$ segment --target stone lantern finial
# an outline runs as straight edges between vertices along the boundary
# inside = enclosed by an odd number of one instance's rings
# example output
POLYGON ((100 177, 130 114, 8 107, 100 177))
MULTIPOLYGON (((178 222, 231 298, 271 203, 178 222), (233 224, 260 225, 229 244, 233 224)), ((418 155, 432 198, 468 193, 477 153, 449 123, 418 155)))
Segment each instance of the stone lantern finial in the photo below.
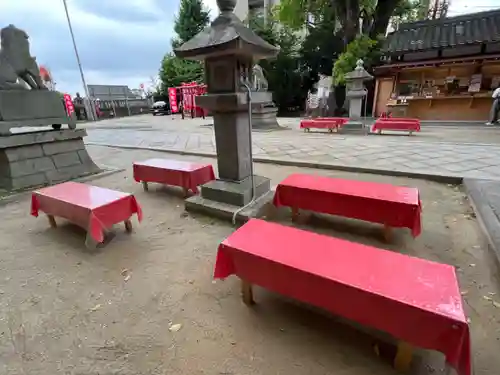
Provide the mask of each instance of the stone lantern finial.
POLYGON ((364 70, 364 61, 362 59, 358 59, 356 63, 356 67, 355 70, 364 70))
POLYGON ((231 13, 234 11, 237 1, 238 0, 217 0, 216 2, 219 9, 222 14, 222 12, 227 13, 231 13))

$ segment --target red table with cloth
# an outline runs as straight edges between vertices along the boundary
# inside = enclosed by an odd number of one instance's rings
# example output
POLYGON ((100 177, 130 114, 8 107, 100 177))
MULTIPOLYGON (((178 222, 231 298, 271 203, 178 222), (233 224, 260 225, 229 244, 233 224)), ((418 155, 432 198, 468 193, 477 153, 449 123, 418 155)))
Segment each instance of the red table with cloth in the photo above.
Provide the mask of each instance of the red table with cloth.
POLYGON ((302 209, 383 224, 389 227, 405 227, 410 229, 414 238, 421 233, 421 206, 418 189, 371 182, 348 180, 304 174, 291 174, 277 186, 273 202, 276 207, 285 206, 294 209, 302 209))
POLYGON ((403 121, 404 122, 415 122, 419 125, 421 124, 420 121, 421 120, 416 118, 398 117, 380 117, 376 120, 378 121, 395 122, 403 121))
POLYGON ((37 218, 40 210, 51 217, 61 217, 87 230, 90 235, 95 241, 100 243, 104 241, 104 232, 115 224, 128 221, 133 214, 137 214, 138 220, 142 221, 142 211, 134 195, 113 190, 75 182, 68 182, 38 190, 32 193, 31 214, 37 218))
POLYGON ((314 121, 323 122, 331 122, 336 123, 337 126, 340 126, 348 122, 349 120, 348 118, 342 117, 318 117, 313 119, 314 121))
POLYGON ((349 120, 346 118, 333 118, 319 117, 317 118, 301 120, 300 124, 300 128, 306 130, 304 131, 309 131, 310 128, 323 129, 327 129, 331 131, 336 130, 347 122, 349 120))
POLYGON ((165 159, 151 159, 141 162, 134 162, 133 167, 133 175, 136 182, 153 182, 182 187, 186 190, 190 190, 197 195, 198 191, 197 187, 215 179, 215 176, 212 165, 165 159))
POLYGON ((249 283, 255 284, 281 294, 324 309, 358 323, 390 334, 394 337, 418 347, 434 350, 444 353, 449 364, 458 370, 460 375, 471 375, 470 341, 468 324, 463 310, 460 292, 454 268, 449 265, 441 264, 392 252, 256 219, 251 219, 220 244, 217 255, 214 277, 222 279, 234 274, 249 283))
POLYGON ((396 118, 380 119, 376 120, 372 127, 371 131, 381 133, 382 130, 399 131, 409 131, 410 133, 415 132, 420 132, 420 122, 419 120, 400 118, 402 119, 396 118))

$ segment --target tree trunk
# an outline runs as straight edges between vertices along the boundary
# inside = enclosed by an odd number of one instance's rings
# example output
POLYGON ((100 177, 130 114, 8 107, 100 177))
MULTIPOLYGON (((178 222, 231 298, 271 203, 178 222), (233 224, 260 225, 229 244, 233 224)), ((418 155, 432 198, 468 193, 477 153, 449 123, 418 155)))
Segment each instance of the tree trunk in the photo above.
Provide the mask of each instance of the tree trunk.
POLYGON ((359 0, 347 0, 339 1, 331 0, 332 5, 336 11, 339 20, 344 30, 344 44, 345 46, 355 39, 359 32, 359 28, 360 8, 359 0))
POLYGON ((379 0, 375 9, 372 26, 369 34, 370 38, 375 39, 381 34, 385 36, 390 19, 394 11, 401 1, 402 0, 379 0))
POLYGON ((358 34, 360 30, 359 26, 360 12, 360 7, 359 0, 346 0, 346 18, 347 24, 345 29, 346 31, 345 38, 346 36, 346 45, 355 39, 358 34))
POLYGON ((365 35, 369 34, 372 26, 373 21, 373 17, 366 12, 366 10, 363 10, 362 15, 362 27, 361 25, 362 34, 365 35))

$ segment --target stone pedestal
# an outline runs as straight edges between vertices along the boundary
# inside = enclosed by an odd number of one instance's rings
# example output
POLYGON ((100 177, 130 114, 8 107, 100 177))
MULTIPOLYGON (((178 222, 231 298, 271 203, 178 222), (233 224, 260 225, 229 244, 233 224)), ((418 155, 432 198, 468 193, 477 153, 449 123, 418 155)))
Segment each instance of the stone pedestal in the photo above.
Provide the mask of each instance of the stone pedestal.
POLYGON ((62 124, 68 124, 70 129, 74 129, 76 125, 75 119, 68 117, 61 97, 59 93, 45 90, 0 90, 0 135, 10 135, 10 128, 21 127, 37 127, 49 125, 54 125, 59 128, 62 124))
POLYGON ((363 100, 366 95, 366 91, 349 90, 346 95, 349 102, 349 121, 340 128, 340 132, 345 134, 346 133, 365 134, 366 132, 365 124, 362 120, 363 100))
MULTIPOLYGON (((197 98, 197 104, 213 112, 219 179, 202 185, 200 195, 191 197, 186 200, 185 206, 188 211, 196 211, 211 214, 223 218, 231 218, 234 213, 252 201, 251 155, 250 134, 251 130, 248 114, 248 99, 246 93, 241 92, 230 94, 208 94, 197 98)), ((265 177, 254 175, 254 196, 256 203, 247 210, 253 216, 268 200, 259 200, 270 192, 270 180, 265 177)), ((267 92, 253 92, 252 97, 252 105, 256 108, 270 99, 271 94, 267 92)))
POLYGON ((349 121, 340 128, 341 133, 350 133, 365 134, 367 133, 367 129, 362 119, 364 112, 363 99, 366 97, 367 93, 364 82, 374 78, 363 68, 363 61, 358 59, 356 69, 345 76, 347 89, 346 96, 349 106, 349 121))
POLYGON ((87 134, 84 129, 72 130, 48 131, 16 134, 6 137, 0 137, 0 188, 7 190, 15 190, 57 183, 91 174, 97 173, 101 170, 96 166, 86 151, 83 139, 87 134))
POLYGON ((265 130, 280 129, 277 119, 277 115, 278 109, 277 107, 269 106, 265 106, 261 107, 255 108, 252 111, 252 128, 259 130, 265 130))

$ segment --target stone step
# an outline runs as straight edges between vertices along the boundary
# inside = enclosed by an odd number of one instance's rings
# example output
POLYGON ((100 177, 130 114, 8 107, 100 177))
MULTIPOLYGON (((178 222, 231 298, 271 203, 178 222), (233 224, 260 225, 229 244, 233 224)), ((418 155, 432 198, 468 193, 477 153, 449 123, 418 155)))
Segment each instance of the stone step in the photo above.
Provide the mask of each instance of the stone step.
POLYGON ((355 121, 350 121, 345 124, 339 128, 339 133, 346 134, 367 134, 369 129, 369 127, 365 125, 364 124, 363 122, 355 121))

